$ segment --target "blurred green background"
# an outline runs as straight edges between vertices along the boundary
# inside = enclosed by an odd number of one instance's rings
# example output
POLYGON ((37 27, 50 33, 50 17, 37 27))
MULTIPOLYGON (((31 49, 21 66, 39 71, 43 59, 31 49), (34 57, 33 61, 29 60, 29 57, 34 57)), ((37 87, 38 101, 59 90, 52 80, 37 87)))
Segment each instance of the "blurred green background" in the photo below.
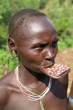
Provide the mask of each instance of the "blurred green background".
POLYGON ((4 74, 9 70, 13 69, 18 63, 17 60, 15 56, 11 56, 11 55, 8 48, 7 44, 8 30, 8 24, 11 16, 19 10, 25 8, 33 8, 39 10, 40 10, 45 13, 46 13, 47 16, 51 19, 54 24, 56 28, 58 33, 59 41, 58 46, 60 51, 62 51, 67 48, 73 48, 73 0, 0 0, 0 77, 4 74))

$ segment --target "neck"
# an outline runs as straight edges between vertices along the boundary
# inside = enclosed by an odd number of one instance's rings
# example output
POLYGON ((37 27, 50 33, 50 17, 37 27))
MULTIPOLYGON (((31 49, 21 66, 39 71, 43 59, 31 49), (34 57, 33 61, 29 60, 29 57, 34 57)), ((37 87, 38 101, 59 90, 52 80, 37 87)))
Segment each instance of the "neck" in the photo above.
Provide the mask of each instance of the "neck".
MULTIPOLYGON (((37 90, 36 92, 31 89, 33 88, 30 88, 22 84, 22 82, 20 81, 18 73, 19 73, 18 66, 15 70, 16 79, 17 83, 18 88, 19 86, 20 91, 23 95, 24 97, 27 96, 28 100, 33 101, 41 100, 41 99, 45 97, 45 96, 49 91, 51 87, 52 80, 51 77, 48 85, 44 91, 39 91, 39 89, 42 90, 42 88, 40 89, 41 86, 40 85, 38 89, 34 89, 37 90)), ((42 85, 42 87, 43 87, 43 86, 42 85)))
POLYGON ((43 82, 44 84, 48 85, 49 81, 49 77, 42 73, 37 73, 33 72, 30 70, 29 70, 22 65, 20 65, 19 68, 19 75, 21 82, 25 85, 31 85, 35 83, 37 84, 39 82, 43 82))
POLYGON ((31 74, 30 71, 29 71, 22 65, 20 65, 19 68, 19 75, 21 82, 25 85, 29 85, 33 83, 33 82, 37 82, 38 81, 36 77, 31 74))

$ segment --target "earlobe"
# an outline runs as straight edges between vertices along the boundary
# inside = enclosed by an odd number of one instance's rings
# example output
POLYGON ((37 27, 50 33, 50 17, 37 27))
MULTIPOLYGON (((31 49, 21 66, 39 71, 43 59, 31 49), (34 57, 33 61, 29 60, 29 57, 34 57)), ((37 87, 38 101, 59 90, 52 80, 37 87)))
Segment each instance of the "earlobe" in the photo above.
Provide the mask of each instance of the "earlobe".
POLYGON ((15 42, 13 38, 9 37, 8 40, 8 45, 11 52, 14 51, 16 51, 16 47, 15 42))

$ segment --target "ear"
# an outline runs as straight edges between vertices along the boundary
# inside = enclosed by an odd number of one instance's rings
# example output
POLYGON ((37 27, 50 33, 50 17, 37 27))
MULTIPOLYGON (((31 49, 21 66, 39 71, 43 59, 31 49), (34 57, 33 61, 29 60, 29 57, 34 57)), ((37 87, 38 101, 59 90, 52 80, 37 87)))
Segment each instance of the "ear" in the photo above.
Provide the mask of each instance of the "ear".
POLYGON ((14 51, 15 52, 16 51, 16 47, 15 42, 13 38, 9 37, 8 40, 8 45, 11 52, 14 51))

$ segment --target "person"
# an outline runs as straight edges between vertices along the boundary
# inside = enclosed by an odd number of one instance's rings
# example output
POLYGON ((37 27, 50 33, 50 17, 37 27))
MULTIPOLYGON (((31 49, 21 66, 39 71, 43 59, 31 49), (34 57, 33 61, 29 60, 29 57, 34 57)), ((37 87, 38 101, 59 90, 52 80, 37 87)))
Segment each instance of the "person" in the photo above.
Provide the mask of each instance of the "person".
POLYGON ((10 51, 15 53, 18 58, 19 62, 19 65, 12 71, 4 76, 0 81, 0 110, 67 110, 68 108, 67 90, 68 84, 68 74, 67 74, 62 77, 58 78, 50 77, 42 68, 42 67, 46 69, 49 68, 51 68, 55 63, 55 58, 57 54, 58 49, 57 45, 58 41, 57 32, 54 26, 49 18, 43 13, 34 9, 23 9, 18 12, 12 17, 9 25, 9 29, 8 44, 10 51))

